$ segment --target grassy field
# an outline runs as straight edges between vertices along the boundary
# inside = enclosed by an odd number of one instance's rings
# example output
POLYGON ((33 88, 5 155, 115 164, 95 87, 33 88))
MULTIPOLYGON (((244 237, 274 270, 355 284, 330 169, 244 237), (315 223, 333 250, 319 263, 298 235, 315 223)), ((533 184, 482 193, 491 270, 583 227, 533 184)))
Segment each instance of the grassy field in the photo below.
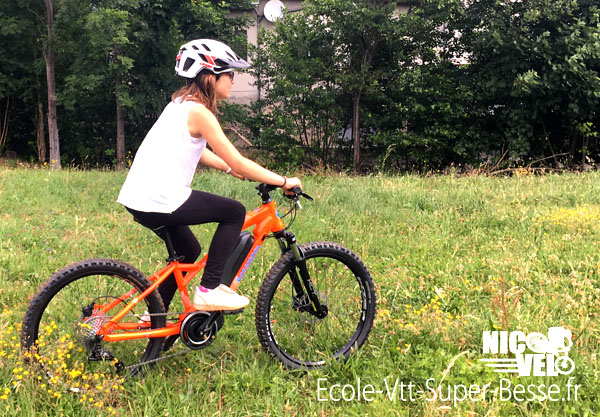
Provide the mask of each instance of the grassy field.
MULTIPOLYGON (((49 416, 131 415, 136 416, 439 416, 594 416, 600 414, 600 317, 600 173, 532 176, 525 173, 504 178, 441 176, 364 177, 314 176, 305 178, 305 189, 316 201, 306 202, 292 229, 300 241, 327 240, 343 243, 361 256, 373 275, 378 293, 378 312, 375 327, 366 345, 348 362, 328 370, 303 373, 288 371, 261 350, 254 328, 253 302, 243 315, 228 318, 210 348, 162 362, 142 379, 96 381, 84 396, 64 393, 23 364, 18 347, 19 326, 29 298, 46 278, 64 265, 95 256, 121 259, 149 274, 164 263, 165 249, 157 237, 137 224, 115 200, 126 173, 121 172, 15 169, 0 167, 0 415, 49 416), (479 359, 495 357, 482 351, 482 332, 500 330, 548 333, 549 328, 560 326, 571 330, 574 342, 568 354, 576 366, 570 375, 530 377, 495 373, 479 359), (485 396, 475 390, 486 387, 485 396), (572 386, 578 385, 577 399, 572 386)), ((195 187, 233 197, 252 209, 260 202, 252 185, 218 174, 202 173, 196 176, 195 187)), ((275 242, 268 242, 242 284, 241 292, 254 300, 263 277, 278 256, 275 242)), ((215 226, 198 226, 193 229, 206 248, 215 226)))

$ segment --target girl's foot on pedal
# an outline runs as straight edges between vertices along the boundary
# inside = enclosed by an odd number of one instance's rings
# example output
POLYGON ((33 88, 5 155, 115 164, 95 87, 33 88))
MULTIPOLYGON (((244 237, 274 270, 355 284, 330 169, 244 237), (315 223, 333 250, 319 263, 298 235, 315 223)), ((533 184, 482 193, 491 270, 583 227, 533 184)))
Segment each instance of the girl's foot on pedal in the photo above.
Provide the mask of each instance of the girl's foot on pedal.
POLYGON ((230 312, 243 310, 249 303, 249 298, 239 295, 230 288, 222 284, 216 288, 211 290, 203 287, 196 287, 193 302, 193 307, 201 311, 219 311, 230 312))

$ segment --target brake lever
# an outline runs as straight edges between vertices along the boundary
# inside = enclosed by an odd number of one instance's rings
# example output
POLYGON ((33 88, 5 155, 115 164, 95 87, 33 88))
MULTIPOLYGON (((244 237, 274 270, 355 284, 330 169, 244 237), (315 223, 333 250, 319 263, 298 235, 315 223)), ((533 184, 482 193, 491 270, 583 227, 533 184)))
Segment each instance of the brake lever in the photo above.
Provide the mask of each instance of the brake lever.
POLYGON ((297 187, 293 187, 290 191, 294 192, 295 196, 301 196, 305 198, 310 201, 313 201, 313 198, 310 196, 302 192, 301 188, 297 187))
POLYGON ((309 201, 314 201, 314 199, 310 196, 304 193, 301 193, 300 195, 309 201))
POLYGON ((284 192, 283 195, 288 198, 292 200, 296 203, 301 210, 302 206, 299 201, 299 197, 303 197, 310 201, 314 201, 312 197, 302 192, 302 190, 298 187, 294 187, 290 189, 294 194, 289 195, 284 192))

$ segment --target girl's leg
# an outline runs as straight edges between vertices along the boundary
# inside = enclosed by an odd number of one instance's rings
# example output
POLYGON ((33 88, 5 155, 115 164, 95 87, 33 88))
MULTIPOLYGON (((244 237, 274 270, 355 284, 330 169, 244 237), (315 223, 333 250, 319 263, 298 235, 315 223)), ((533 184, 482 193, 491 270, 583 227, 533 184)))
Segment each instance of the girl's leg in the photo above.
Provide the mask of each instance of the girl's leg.
MULTIPOLYGON (((196 261, 201 252, 201 247, 198 241, 188 226, 167 226, 174 248, 176 255, 184 257, 180 262, 187 263, 192 263, 196 261)), ((127 208, 130 213, 145 226, 149 228, 157 228, 171 223, 170 214, 163 213, 143 212, 127 208)), ((160 294, 164 305, 167 311, 177 288, 177 284, 173 273, 157 288, 160 294)))
MULTIPOLYGON (((169 226, 168 229, 173 245, 176 254, 183 257, 181 263, 194 263, 198 258, 201 252, 201 246, 193 233, 188 226, 169 226)), ((160 285, 158 289, 163 301, 166 310, 168 311, 168 308, 177 289, 177 284, 174 275, 172 274, 160 285)))
MULTIPOLYGON (((238 239, 245 216, 245 209, 242 204, 232 199, 198 191, 193 191, 185 203, 172 213, 150 213, 127 209, 149 227, 167 226, 177 256, 184 256, 183 262, 188 263, 195 262, 201 251, 199 243, 187 225, 201 224, 215 222, 219 223, 209 249, 206 265, 200 285, 211 290, 219 285, 224 266, 238 239)), ((158 288, 167 310, 177 288, 175 280, 172 275, 158 288)))
POLYGON ((245 218, 246 211, 243 205, 235 200, 224 197, 198 191, 193 191, 189 199, 171 215, 177 221, 184 221, 188 224, 200 224, 216 222, 219 224, 211 242, 208 253, 207 263, 202 276, 201 285, 206 288, 211 289, 216 288, 220 283, 221 277, 225 264, 237 241, 245 218))

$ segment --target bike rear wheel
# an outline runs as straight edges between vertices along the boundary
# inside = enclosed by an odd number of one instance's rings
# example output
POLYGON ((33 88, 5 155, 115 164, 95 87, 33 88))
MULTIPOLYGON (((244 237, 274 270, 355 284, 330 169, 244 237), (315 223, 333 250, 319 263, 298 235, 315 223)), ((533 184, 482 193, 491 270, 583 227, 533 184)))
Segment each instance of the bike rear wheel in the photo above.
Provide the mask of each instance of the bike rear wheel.
MULTIPOLYGON (((356 254, 338 244, 329 242, 314 242, 300 246, 312 284, 321 304, 325 306, 327 313, 325 317, 319 318, 315 315, 307 296, 298 296, 298 266, 291 251, 286 252, 273 266, 267 275, 261 287, 257 300, 255 320, 258 336, 264 348, 283 363, 286 367, 294 369, 300 368, 311 369, 324 367, 333 360, 343 360, 348 358, 351 353, 365 342, 371 330, 376 310, 376 300, 374 284, 369 271, 356 254)), ((307 288, 302 284, 305 294, 307 288)))
MULTIPOLYGON (((101 326, 151 284, 140 271, 127 264, 109 259, 91 259, 67 266, 51 276, 42 286, 30 302, 24 317, 21 333, 21 346, 30 360, 39 364, 52 383, 77 391, 85 375, 105 376, 114 374, 133 375, 142 371, 136 365, 159 357, 165 338, 148 338, 109 343, 103 341, 96 335, 101 326), (106 311, 109 305, 114 306, 106 311)), ((152 292, 119 322, 122 327, 113 329, 114 333, 122 332, 125 325, 142 328, 159 328, 165 326, 164 306, 158 292, 152 292)))

